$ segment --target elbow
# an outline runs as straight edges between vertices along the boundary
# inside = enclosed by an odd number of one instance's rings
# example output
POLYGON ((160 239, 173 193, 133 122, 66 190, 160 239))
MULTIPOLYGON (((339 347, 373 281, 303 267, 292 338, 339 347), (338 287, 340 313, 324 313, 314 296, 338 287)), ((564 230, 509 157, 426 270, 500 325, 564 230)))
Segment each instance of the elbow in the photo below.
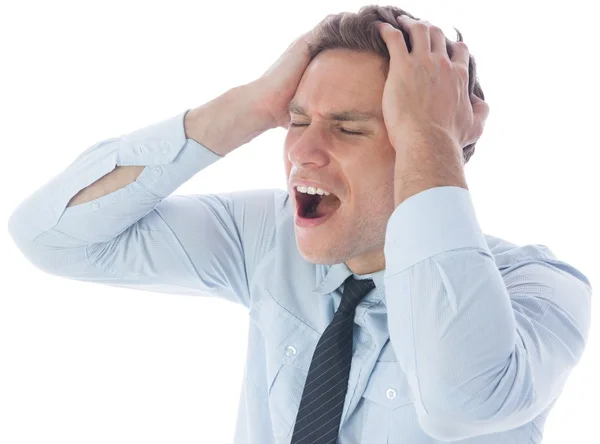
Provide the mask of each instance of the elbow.
POLYGON ((535 418, 527 414, 515 414, 499 418, 478 419, 460 414, 451 413, 443 414, 436 414, 418 413, 418 422, 423 433, 439 441, 446 442, 457 442, 489 434, 497 433, 522 427, 526 427, 529 422, 535 418))
POLYGON ((435 390, 422 390, 421 396, 417 411, 418 420, 420 427, 425 434, 437 440, 444 442, 450 442, 462 440, 477 435, 474 431, 477 422, 475 415, 469 414, 465 405, 457 402, 459 398, 451 399, 441 394, 442 392, 435 390))
POLYGON ((57 258, 60 253, 59 249, 49 247, 43 245, 36 241, 40 234, 31 229, 31 225, 29 218, 23 216, 22 212, 17 210, 9 217, 7 226, 9 234, 17 248, 26 259, 30 263, 40 270, 52 275, 60 275, 57 268, 58 263, 57 258))
POLYGON ((456 442, 491 433, 497 429, 495 425, 498 421, 483 420, 479 420, 460 411, 456 410, 443 412, 439 411, 435 412, 430 408, 427 412, 418 410, 418 422, 422 431, 430 437, 443 442, 456 442))
POLYGON ((451 391, 445 389, 423 391, 419 409, 417 407, 418 421, 423 432, 431 437, 444 442, 453 442, 487 434, 494 433, 516 428, 529 422, 537 416, 539 400, 534 402, 535 394, 531 392, 524 392, 518 397, 519 401, 510 402, 511 398, 501 397, 498 392, 484 390, 476 396, 467 396, 458 390, 451 391))
POLYGON ((18 207, 9 217, 7 226, 9 234, 15 244, 20 251, 27 256, 27 252, 30 248, 32 244, 32 240, 28 240, 25 234, 26 221, 22 220, 18 207))
POLYGON ((36 231, 35 222, 40 220, 40 216, 35 211, 35 206, 33 206, 26 200, 18 205, 13 211, 8 220, 7 226, 8 232, 18 249, 26 255, 33 245, 35 240, 40 233, 36 231))
POLYGON ((418 420, 421 430, 430 437, 436 440, 444 442, 452 442, 464 440, 474 436, 469 427, 456 421, 453 421, 448 418, 444 421, 443 417, 434 417, 430 415, 422 415, 418 415, 418 420))

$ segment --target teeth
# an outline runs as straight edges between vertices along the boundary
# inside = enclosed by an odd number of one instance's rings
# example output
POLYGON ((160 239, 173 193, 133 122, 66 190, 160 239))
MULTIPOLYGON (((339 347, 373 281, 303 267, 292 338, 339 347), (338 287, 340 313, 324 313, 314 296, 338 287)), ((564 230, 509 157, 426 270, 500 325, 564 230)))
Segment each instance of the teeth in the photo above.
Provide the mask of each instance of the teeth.
POLYGON ((307 187, 303 186, 298 186, 296 187, 299 192, 305 193, 313 195, 315 194, 324 195, 329 195, 330 193, 320 188, 316 188, 311 186, 307 187))

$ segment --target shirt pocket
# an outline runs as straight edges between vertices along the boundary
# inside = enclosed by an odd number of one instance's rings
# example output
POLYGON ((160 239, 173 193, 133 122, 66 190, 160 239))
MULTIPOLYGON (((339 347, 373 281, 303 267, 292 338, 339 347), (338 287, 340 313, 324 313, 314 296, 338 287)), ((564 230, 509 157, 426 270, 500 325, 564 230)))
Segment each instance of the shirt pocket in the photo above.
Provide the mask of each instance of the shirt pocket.
POLYGON ((399 443, 400 435, 395 431, 395 426, 405 422, 409 410, 413 410, 414 399, 410 390, 407 379, 398 362, 377 361, 370 376, 363 394, 363 425, 361 442, 377 444, 399 443))
POLYGON ((261 298, 250 310, 249 315, 252 321, 256 323, 265 340, 266 362, 266 379, 268 386, 268 397, 269 407, 274 436, 280 438, 290 437, 292 433, 313 354, 320 337, 318 333, 274 300, 267 291, 261 298))

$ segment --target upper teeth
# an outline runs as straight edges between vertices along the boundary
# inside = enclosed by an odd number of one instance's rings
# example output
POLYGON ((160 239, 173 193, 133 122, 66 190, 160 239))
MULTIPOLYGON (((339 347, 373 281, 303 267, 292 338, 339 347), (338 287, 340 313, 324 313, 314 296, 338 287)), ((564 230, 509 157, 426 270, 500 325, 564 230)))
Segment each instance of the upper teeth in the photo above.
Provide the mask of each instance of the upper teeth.
POLYGON ((329 195, 330 193, 322 189, 317 187, 317 188, 310 186, 307 187, 303 186, 298 186, 296 187, 299 192, 306 193, 313 195, 315 194, 324 195, 329 195))

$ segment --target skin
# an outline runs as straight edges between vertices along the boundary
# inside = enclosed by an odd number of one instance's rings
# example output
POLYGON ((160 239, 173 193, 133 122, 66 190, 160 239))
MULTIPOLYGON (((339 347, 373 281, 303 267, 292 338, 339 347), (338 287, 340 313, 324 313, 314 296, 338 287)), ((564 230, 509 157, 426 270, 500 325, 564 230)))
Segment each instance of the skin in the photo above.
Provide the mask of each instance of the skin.
MULTIPOLYGON (((382 114, 382 100, 385 78, 381 70, 382 57, 373 53, 364 53, 343 49, 334 49, 321 52, 307 68, 298 86, 294 100, 306 111, 307 116, 291 112, 291 123, 307 126, 289 128, 284 144, 284 162, 287 181, 298 177, 323 183, 341 200, 341 205, 332 217, 320 226, 312 228, 295 227, 297 246, 302 256, 311 263, 332 264, 345 262, 352 271, 360 275, 385 269, 384 245, 387 222, 395 207, 394 196, 394 184, 395 150, 390 142, 382 114), (341 122, 327 119, 325 114, 353 109, 375 114, 376 118, 366 122, 341 122), (363 133, 363 135, 349 135, 342 133, 341 129, 363 133)), ((294 198, 295 190, 289 188, 290 195, 294 198)), ((298 211, 293 198, 294 212, 298 211)))
POLYGON ((303 74, 291 106, 291 123, 284 145, 284 164, 294 211, 298 212, 295 193, 290 184, 297 179, 314 180, 339 197, 342 203, 332 217, 317 227, 303 228, 295 224, 297 246, 302 256, 312 263, 333 264, 343 262, 356 274, 367 274, 385 269, 384 242, 389 218, 397 207, 414 195, 435 187, 452 186, 468 189, 465 177, 462 152, 463 147, 478 140, 482 133, 489 111, 487 103, 467 92, 469 50, 463 42, 453 43, 452 59, 446 53, 444 35, 440 29, 426 22, 399 16, 398 23, 410 34, 413 50, 409 53, 401 32, 388 24, 379 23, 378 28, 391 56, 387 76, 381 72, 382 57, 377 54, 338 49, 324 51, 314 59, 303 74), (369 121, 341 122, 328 118, 329 113, 350 110, 373 113, 375 117, 369 121), (363 133, 359 135, 345 135, 341 129, 363 133))

